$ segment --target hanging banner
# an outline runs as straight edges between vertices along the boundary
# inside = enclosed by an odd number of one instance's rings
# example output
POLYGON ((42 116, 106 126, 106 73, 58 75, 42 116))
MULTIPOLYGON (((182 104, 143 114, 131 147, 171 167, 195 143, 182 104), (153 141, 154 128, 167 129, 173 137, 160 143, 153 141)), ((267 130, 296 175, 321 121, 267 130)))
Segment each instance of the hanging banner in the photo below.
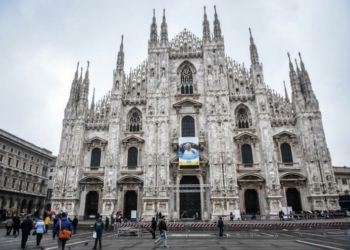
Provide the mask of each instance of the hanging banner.
POLYGON ((178 153, 179 159, 179 166, 198 166, 199 164, 199 148, 198 137, 180 137, 179 140, 179 149, 178 153))

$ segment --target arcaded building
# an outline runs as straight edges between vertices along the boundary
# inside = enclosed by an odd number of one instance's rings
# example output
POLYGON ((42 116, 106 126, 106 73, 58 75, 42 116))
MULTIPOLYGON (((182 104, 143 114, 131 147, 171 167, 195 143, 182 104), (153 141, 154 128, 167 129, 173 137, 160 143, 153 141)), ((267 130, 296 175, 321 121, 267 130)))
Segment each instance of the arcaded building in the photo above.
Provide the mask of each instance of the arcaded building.
MULTIPOLYGON (((295 65, 289 58, 289 68, 291 93, 278 94, 268 86, 264 79, 264 74, 274 74, 274 72, 264 72, 250 28, 250 46, 246 48, 251 58, 249 68, 233 60, 225 52, 225 43, 216 9, 212 27, 204 10, 204 18, 197 23, 202 23, 203 31, 200 37, 185 29, 172 39, 168 39, 168 28, 164 11, 159 33, 155 15, 152 21, 148 43, 148 57, 128 73, 124 68, 125 57, 122 39, 111 84, 111 89, 101 100, 88 100, 90 88, 95 85, 89 81, 89 62, 84 75, 78 66, 73 79, 63 121, 62 135, 57 163, 57 173, 53 190, 52 207, 55 211, 63 211, 86 218, 99 213, 106 215, 114 211, 121 211, 127 218, 136 213, 136 217, 150 220, 158 211, 173 219, 179 219, 184 210, 190 218, 197 212, 204 219, 209 219, 238 210, 247 214, 258 213, 262 215, 275 214, 283 207, 290 206, 295 211, 318 209, 338 209, 338 197, 335 180, 322 122, 321 112, 305 65, 301 57, 295 65), (179 161, 179 156, 190 157, 190 151, 200 155, 198 160, 179 161)), ((286 57, 286 70, 288 70, 288 57, 286 57)))

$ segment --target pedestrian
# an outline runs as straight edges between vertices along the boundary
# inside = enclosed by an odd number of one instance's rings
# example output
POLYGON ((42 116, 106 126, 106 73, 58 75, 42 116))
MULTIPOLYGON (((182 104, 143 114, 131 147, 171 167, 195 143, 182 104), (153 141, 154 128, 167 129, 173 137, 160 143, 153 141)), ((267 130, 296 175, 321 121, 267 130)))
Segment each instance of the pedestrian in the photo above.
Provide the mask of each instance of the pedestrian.
POLYGON ((16 216, 18 215, 14 216, 13 221, 13 236, 16 237, 17 237, 18 234, 19 236, 19 229, 21 222, 18 216, 16 216))
POLYGON ((77 234, 77 229, 78 221, 77 216, 75 216, 72 223, 73 229, 73 234, 77 234))
POLYGON ((50 223, 50 219, 51 220, 49 215, 48 214, 45 218, 45 223, 44 221, 45 227, 45 233, 47 233, 49 228, 50 223))
POLYGON ((284 213, 281 209, 279 212, 279 217, 280 221, 284 221, 284 213))
POLYGON ((6 223, 6 235, 10 235, 11 232, 13 227, 13 219, 11 218, 9 218, 6 223))
POLYGON ((115 222, 114 212, 113 211, 110 217, 111 219, 111 226, 109 227, 109 231, 113 230, 115 222))
POLYGON ((217 225, 219 228, 219 237, 223 237, 224 227, 224 223, 221 216, 219 216, 219 219, 217 225))
POLYGON ((153 238, 154 240, 155 238, 155 234, 157 226, 157 223, 154 216, 152 219, 151 225, 152 231, 151 231, 153 238))
POLYGON ((53 220, 53 228, 54 228, 59 219, 58 216, 59 215, 56 215, 53 220))
POLYGON ((55 240, 56 235, 58 238, 57 242, 58 244, 58 249, 60 250, 64 250, 65 248, 66 243, 67 239, 60 239, 59 235, 60 233, 60 231, 64 230, 64 229, 69 231, 72 232, 72 227, 71 223, 67 218, 67 214, 64 212, 63 212, 60 219, 56 224, 53 230, 53 240, 55 240))
POLYGON ((40 216, 38 221, 35 226, 36 230, 36 240, 37 246, 39 246, 44 233, 46 232, 46 227, 44 222, 42 216, 40 216))
POLYGON ((96 233, 95 244, 93 249, 96 249, 97 246, 97 242, 99 242, 99 249, 103 248, 102 247, 102 233, 104 229, 104 224, 102 220, 102 216, 99 216, 99 219, 95 222, 94 226, 94 230, 96 233))
POLYGON ((233 213, 231 211, 230 213, 230 221, 233 221, 234 217, 233 213))
POLYGON ((33 224, 31 219, 29 215, 28 217, 27 215, 26 220, 24 220, 20 226, 20 227, 22 231, 21 249, 25 249, 26 243, 30 234, 31 229, 33 228, 33 224))
POLYGON ((293 211, 290 211, 289 216, 291 221, 292 219, 294 221, 293 211))
POLYGON ((109 225, 109 220, 108 216, 106 216, 105 223, 105 230, 108 231, 109 225))
POLYGON ((160 222, 159 220, 159 225, 160 237, 155 241, 154 242, 155 246, 159 241, 163 240, 164 242, 164 247, 166 248, 170 247, 167 244, 167 229, 166 220, 165 216, 162 216, 160 222))

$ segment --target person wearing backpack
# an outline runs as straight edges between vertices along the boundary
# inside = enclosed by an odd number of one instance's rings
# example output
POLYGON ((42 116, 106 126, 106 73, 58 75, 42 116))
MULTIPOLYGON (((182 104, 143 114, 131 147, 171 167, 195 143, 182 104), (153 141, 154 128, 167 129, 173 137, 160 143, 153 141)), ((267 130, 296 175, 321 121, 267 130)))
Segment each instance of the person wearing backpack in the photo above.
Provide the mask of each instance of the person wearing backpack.
POLYGON ((61 218, 56 224, 53 230, 53 241, 57 235, 58 239, 58 248, 59 250, 63 250, 65 249, 66 241, 70 239, 72 231, 72 227, 71 223, 67 218, 67 214, 64 212, 63 211, 61 218), (68 233, 68 237, 66 236, 68 233))
POLYGON ((37 246, 39 246, 43 235, 44 232, 45 234, 46 229, 45 224, 42 217, 40 216, 38 221, 35 226, 36 230, 36 240, 37 246))

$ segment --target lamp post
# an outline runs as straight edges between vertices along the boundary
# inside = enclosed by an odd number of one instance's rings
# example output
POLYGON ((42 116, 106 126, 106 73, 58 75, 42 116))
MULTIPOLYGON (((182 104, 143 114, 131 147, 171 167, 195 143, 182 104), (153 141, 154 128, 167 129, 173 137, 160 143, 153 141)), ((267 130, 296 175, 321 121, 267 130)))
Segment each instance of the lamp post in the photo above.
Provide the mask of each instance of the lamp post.
POLYGON ((19 195, 23 192, 22 191, 21 187, 19 187, 18 194, 18 213, 17 211, 19 217, 20 211, 20 199, 21 195, 19 195))

